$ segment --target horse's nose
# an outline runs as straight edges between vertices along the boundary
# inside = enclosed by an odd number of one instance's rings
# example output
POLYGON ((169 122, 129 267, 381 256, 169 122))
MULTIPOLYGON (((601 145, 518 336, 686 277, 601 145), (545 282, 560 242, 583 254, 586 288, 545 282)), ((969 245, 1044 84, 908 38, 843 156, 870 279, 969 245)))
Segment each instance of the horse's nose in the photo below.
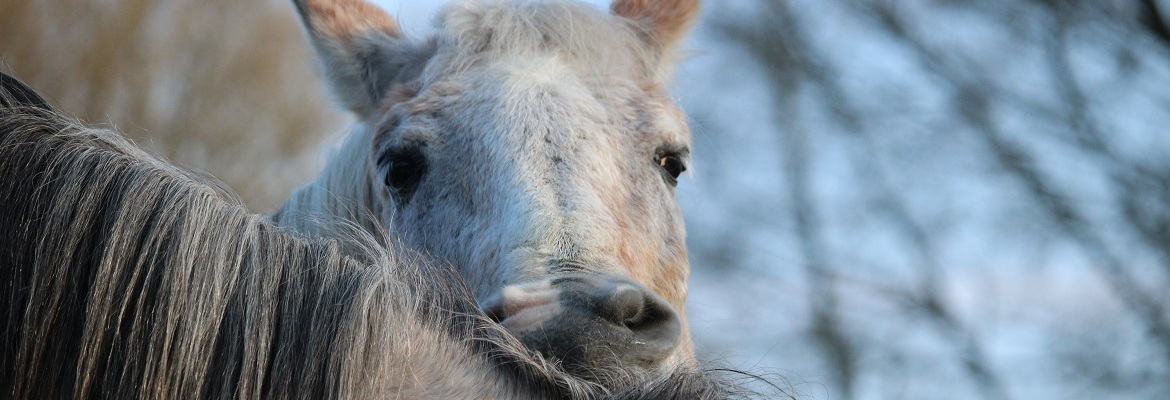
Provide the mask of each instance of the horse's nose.
POLYGON ((672 348, 681 335, 681 324, 676 313, 665 301, 651 291, 630 282, 616 281, 609 281, 592 285, 584 284, 565 292, 565 297, 581 299, 588 295, 589 301, 577 301, 578 306, 609 323, 629 330, 638 339, 649 346, 672 348))
POLYGON ((506 287, 501 296, 490 303, 487 311, 528 346, 548 357, 560 360, 569 369, 595 369, 599 367, 636 365, 649 369, 657 367, 677 348, 682 336, 682 324, 677 312, 657 294, 628 279, 605 276, 569 276, 533 284, 506 287))

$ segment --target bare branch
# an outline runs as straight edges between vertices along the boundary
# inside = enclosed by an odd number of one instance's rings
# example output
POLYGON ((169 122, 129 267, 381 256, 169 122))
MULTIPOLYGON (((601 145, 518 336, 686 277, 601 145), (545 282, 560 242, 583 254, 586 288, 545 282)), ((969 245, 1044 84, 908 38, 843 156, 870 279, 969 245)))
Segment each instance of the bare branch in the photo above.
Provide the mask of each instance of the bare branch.
MULTIPOLYGON (((1145 327, 1147 332, 1164 351, 1163 357, 1170 361, 1170 327, 1161 306, 1141 288, 1117 256, 1100 236, 1097 229, 1075 209, 1072 201, 1049 183, 1027 153, 1006 141, 991 117, 991 90, 984 80, 974 79, 968 75, 968 70, 949 62, 941 53, 930 47, 915 33, 909 30, 889 3, 869 1, 866 5, 886 31, 910 48, 926 71, 939 77, 953 88, 955 108, 963 121, 975 130, 1004 169, 1019 181, 1062 232, 1079 244, 1089 257, 1093 265, 1109 284, 1114 292, 1145 327)), ((1083 127, 1091 127, 1083 120, 1083 127)))

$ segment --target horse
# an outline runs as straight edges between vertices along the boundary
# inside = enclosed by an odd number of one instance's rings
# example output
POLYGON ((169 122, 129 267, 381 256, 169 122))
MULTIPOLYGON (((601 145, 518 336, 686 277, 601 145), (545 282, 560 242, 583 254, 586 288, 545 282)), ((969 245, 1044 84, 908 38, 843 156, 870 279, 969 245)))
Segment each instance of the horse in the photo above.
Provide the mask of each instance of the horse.
POLYGON ((435 21, 435 35, 424 39, 407 38, 390 15, 364 0, 293 0, 334 98, 358 121, 315 181, 297 190, 272 218, 279 225, 314 233, 314 226, 299 216, 356 221, 371 220, 366 229, 385 229, 409 248, 452 263, 466 281, 479 307, 532 349, 573 372, 605 381, 603 371, 615 368, 660 372, 697 364, 684 309, 689 271, 684 225, 675 191, 678 177, 688 168, 691 141, 686 119, 666 91, 680 41, 699 14, 699 0, 616 0, 608 12, 570 1, 470 0, 448 5, 435 21))
POLYGON ((330 236, 310 235, 278 226, 268 216, 251 213, 222 184, 146 153, 115 132, 85 126, 59 112, 34 91, 9 76, 0 74, 0 269, 0 397, 15 399, 70 398, 290 398, 518 398, 722 398, 753 395, 720 369, 679 366, 660 374, 620 367, 583 375, 545 358, 483 312, 456 267, 356 226, 335 225, 330 236))
POLYGON ((673 190, 689 161, 690 140, 684 117, 665 92, 677 45, 698 14, 698 0, 617 0, 608 13, 574 2, 468 1, 448 6, 437 21, 438 34, 423 41, 406 38, 390 15, 361 0, 293 0, 333 94, 358 120, 315 182, 297 190, 281 208, 266 216, 249 213, 230 191, 210 179, 143 152, 112 131, 89 128, 65 116, 13 78, 0 78, 0 298, 5 302, 0 361, 0 393, 13 398, 93 397, 440 398, 720 398, 752 395, 725 371, 697 361, 685 317, 687 262, 683 222, 673 190))

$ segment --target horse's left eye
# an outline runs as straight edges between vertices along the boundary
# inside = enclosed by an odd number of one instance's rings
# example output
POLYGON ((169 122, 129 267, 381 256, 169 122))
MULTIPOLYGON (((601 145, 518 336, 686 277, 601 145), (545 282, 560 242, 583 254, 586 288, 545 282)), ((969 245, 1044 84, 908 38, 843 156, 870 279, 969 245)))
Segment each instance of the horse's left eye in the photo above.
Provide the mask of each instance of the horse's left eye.
POLYGON ((667 176, 669 181, 672 185, 677 184, 677 180, 682 173, 686 170, 686 166, 680 155, 672 153, 659 153, 657 161, 659 166, 667 176))
POLYGON ((385 171, 384 184, 399 198, 400 202, 405 203, 413 193, 422 179, 427 169, 427 162, 420 146, 410 146, 406 147, 394 148, 388 150, 379 157, 377 165, 385 171))

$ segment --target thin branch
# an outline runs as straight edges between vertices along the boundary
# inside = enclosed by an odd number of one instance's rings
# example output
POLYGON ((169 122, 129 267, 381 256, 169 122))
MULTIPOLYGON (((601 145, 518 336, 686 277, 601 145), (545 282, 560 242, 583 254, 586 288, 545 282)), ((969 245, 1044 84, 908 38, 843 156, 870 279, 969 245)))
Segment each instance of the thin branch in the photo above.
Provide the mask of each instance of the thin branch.
POLYGON ((1160 7, 1158 0, 1140 0, 1139 3, 1143 10, 1140 18, 1143 24, 1149 31, 1154 36, 1166 46, 1170 46, 1170 29, 1160 7))
POLYGON ((1123 204, 1123 217, 1137 235, 1141 239, 1162 258, 1164 268, 1170 272, 1170 229, 1166 229, 1170 222, 1163 216, 1146 212, 1137 212, 1140 208, 1136 201, 1144 194, 1152 193, 1163 199, 1170 194, 1170 178, 1142 165, 1137 160, 1124 160, 1105 139, 1105 135, 1095 118, 1095 110, 1074 74, 1067 46, 1069 20, 1068 11, 1050 4, 1049 11, 1054 17, 1052 32, 1046 40, 1047 61, 1056 85, 1059 89, 1066 111, 1061 119, 1067 121, 1075 139, 1073 143, 1081 150, 1094 158, 1107 169, 1110 177, 1117 185, 1114 195, 1118 204, 1123 204))
MULTIPOLYGON (((786 95, 794 91, 801 81, 810 80, 816 85, 830 110, 847 131, 854 134, 872 148, 873 144, 859 113, 836 78, 833 67, 809 45, 799 24, 783 3, 773 3, 768 6, 775 15, 767 21, 781 21, 766 28, 746 28, 742 25, 725 25, 723 31, 736 41, 746 46, 768 69, 777 87, 786 95)), ((937 287, 941 270, 927 234, 910 216, 903 203, 889 188, 883 177, 877 180, 885 208, 903 233, 909 236, 921 255, 920 269, 922 273, 918 301, 906 302, 929 317, 942 332, 943 336, 952 339, 961 350, 964 368, 971 374, 986 399, 1007 399, 1008 395, 989 366, 985 352, 977 340, 942 303, 937 294, 937 287)), ((794 215, 810 273, 813 277, 828 273, 822 268, 824 251, 814 220, 815 208, 807 196, 807 133, 787 119, 778 122, 788 134, 783 151, 789 163, 788 174, 793 193, 794 215)), ((846 352, 848 345, 829 317, 834 299, 831 294, 832 284, 827 277, 814 279, 818 298, 815 329, 830 357, 841 371, 853 368, 846 352)), ((865 164, 866 171, 876 171, 877 163, 872 152, 863 152, 855 165, 865 164)), ((786 109, 781 115, 801 115, 796 110, 786 109)))
POLYGON ((872 12, 891 35, 909 47, 926 70, 954 87, 956 108, 961 119, 975 130, 1002 167, 1019 181, 1062 232, 1079 244, 1089 257, 1093 265, 1132 313, 1144 324, 1148 334, 1163 348, 1165 358, 1170 361, 1170 329, 1160 305, 1145 293, 1090 223, 1074 207, 1071 200, 1048 183, 1027 153, 1006 141, 1003 134, 991 118, 990 96, 984 83, 970 78, 961 69, 949 64, 941 55, 908 29, 895 11, 885 4, 868 3, 872 12))
POLYGON ((840 321, 833 275, 828 266, 828 255, 820 229, 819 212, 811 197, 809 147, 807 130, 799 121, 799 94, 803 77, 801 45, 798 38, 798 22, 785 2, 768 2, 761 5, 765 15, 764 20, 776 22, 763 27, 748 27, 730 24, 722 26, 723 33, 744 46, 766 67, 780 110, 775 114, 782 140, 779 150, 785 159, 784 172, 791 194, 791 209, 805 270, 809 277, 812 291, 812 334, 830 365, 836 385, 841 392, 840 399, 853 398, 857 366, 856 353, 840 321))
MULTIPOLYGON (((942 269, 938 262, 935 249, 926 232, 912 217, 902 201, 890 188, 876 160, 872 136, 868 134, 857 107, 850 101, 839 81, 832 65, 811 46, 799 24, 793 17, 768 20, 781 22, 784 32, 744 31, 738 27, 737 36, 765 63, 782 61, 793 65, 782 68, 772 65, 773 69, 792 75, 794 69, 816 85, 830 110, 844 128, 862 141, 870 151, 863 151, 855 157, 855 163, 878 192, 883 204, 882 208, 904 235, 910 238, 920 256, 919 268, 922 276, 917 297, 919 301, 909 302, 931 319, 940 330, 960 348, 964 367, 976 382, 986 399, 1007 399, 1009 396, 990 366, 985 352, 975 337, 942 302, 937 293, 938 283, 941 279, 942 269), (783 49, 760 48, 770 42, 785 42, 783 49), (750 36, 751 32, 758 32, 754 38, 750 36)), ((791 154, 804 143, 789 143, 789 160, 798 160, 806 156, 802 154, 791 154)), ((772 3, 773 8, 786 7, 781 3, 772 3)), ((799 113, 785 113, 790 116, 799 113)), ((794 186, 793 190, 803 192, 794 186)))

